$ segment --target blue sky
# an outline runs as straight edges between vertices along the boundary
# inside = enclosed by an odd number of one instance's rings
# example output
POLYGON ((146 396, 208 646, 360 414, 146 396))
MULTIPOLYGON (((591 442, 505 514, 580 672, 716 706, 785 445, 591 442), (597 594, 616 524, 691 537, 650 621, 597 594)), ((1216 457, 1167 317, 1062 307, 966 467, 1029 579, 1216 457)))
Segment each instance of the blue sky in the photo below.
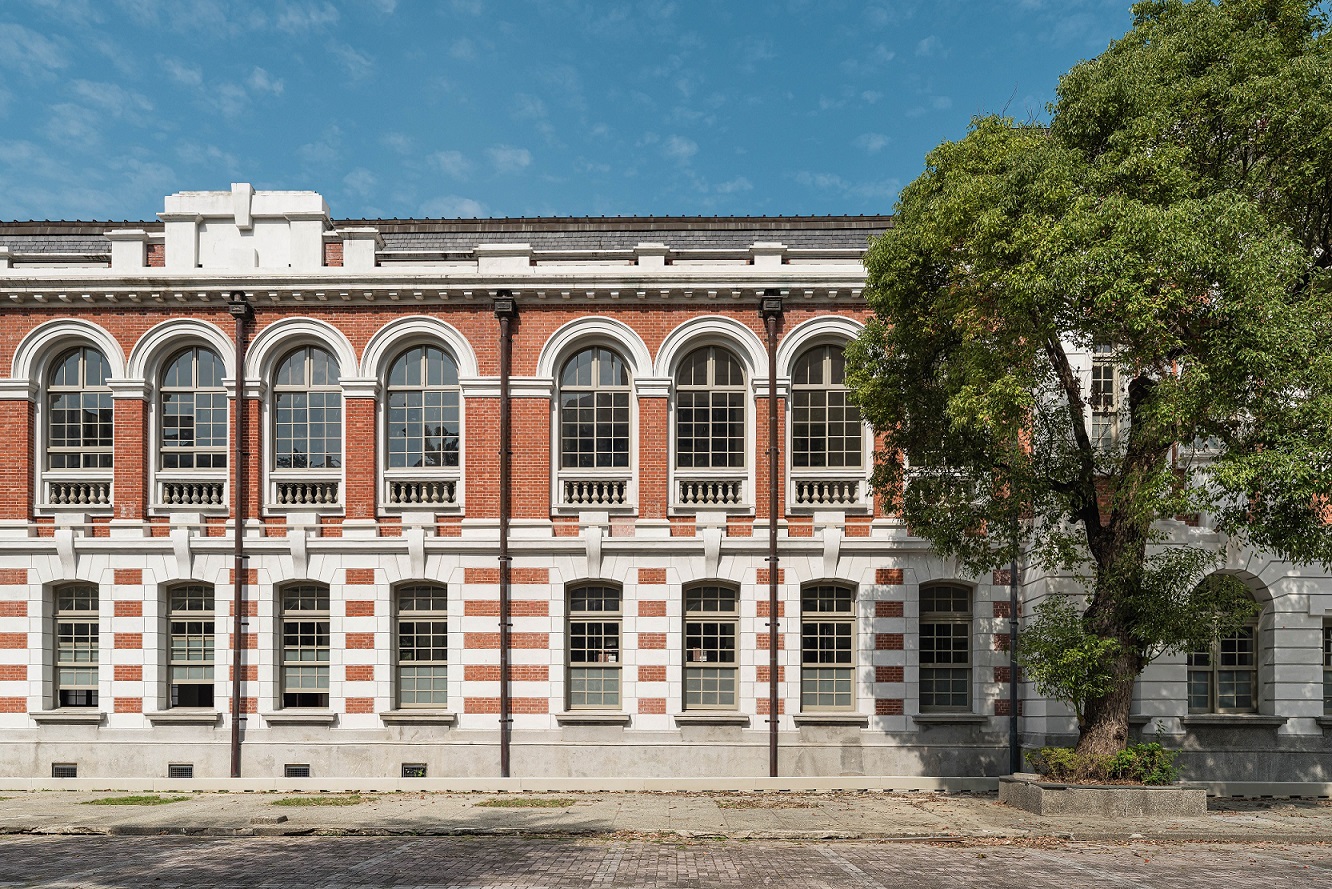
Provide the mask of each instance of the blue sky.
POLYGON ((641 3, 612 0, 357 0, 279 0, 258 4, 202 0, 8 0, 0 5, 0 219, 152 219, 166 193, 250 181, 258 188, 317 190, 338 217, 709 214, 853 214, 890 212, 899 189, 922 171, 924 154, 939 141, 962 137, 972 115, 996 112, 1042 117, 1062 71, 1102 50, 1132 24, 1127 0, 746 0, 659 0, 641 3))

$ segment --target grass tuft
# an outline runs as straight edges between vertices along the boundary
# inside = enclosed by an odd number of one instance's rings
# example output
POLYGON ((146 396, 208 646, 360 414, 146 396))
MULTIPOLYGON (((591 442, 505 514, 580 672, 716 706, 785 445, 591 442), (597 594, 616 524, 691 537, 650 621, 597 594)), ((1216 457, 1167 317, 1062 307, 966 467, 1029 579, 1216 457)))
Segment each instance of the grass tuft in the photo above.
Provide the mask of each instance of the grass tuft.
POLYGON ((133 795, 132 795, 125 796, 101 798, 83 801, 87 805, 108 805, 147 806, 168 804, 189 800, 188 796, 133 795))
POLYGON ((567 798, 556 798, 522 797, 509 798, 501 797, 473 804, 478 807, 513 808, 562 808, 572 806, 575 800, 567 798))
POLYGON ((358 804, 364 801, 363 797, 357 794, 349 795, 319 795, 287 797, 273 801, 271 805, 289 807, 318 806, 349 806, 358 804))

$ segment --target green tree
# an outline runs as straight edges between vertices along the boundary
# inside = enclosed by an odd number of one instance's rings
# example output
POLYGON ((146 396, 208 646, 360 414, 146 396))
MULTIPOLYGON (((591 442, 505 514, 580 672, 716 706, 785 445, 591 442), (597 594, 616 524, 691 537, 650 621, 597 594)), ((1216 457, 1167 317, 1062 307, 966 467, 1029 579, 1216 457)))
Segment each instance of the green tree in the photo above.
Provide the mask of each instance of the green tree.
MULTIPOLYGON (((1303 0, 1154 0, 1135 5, 1133 30, 1061 78, 1048 127, 1024 126, 1001 116, 976 119, 964 140, 943 143, 927 156, 925 172, 901 192, 893 225, 868 251, 866 296, 876 316, 849 351, 851 384, 866 417, 883 437, 873 483, 918 534, 977 573, 1004 565, 1018 553, 1051 571, 1076 571, 1089 595, 1074 629, 1038 619, 1036 639, 1068 630, 1103 664, 1085 674, 1079 711, 1079 752, 1107 755, 1125 746, 1133 679, 1160 652, 1187 649, 1237 625, 1252 610, 1238 581, 1209 573, 1222 550, 1169 537, 1160 521, 1181 514, 1208 513, 1226 538, 1303 562, 1332 561, 1332 532, 1324 517, 1332 475, 1332 43, 1321 5, 1303 0), (1113 446, 1092 439, 1090 385, 1074 359, 1098 346, 1116 369, 1122 396, 1113 446)), ((1028 672, 1057 678, 1057 662, 1028 656, 1028 672)))

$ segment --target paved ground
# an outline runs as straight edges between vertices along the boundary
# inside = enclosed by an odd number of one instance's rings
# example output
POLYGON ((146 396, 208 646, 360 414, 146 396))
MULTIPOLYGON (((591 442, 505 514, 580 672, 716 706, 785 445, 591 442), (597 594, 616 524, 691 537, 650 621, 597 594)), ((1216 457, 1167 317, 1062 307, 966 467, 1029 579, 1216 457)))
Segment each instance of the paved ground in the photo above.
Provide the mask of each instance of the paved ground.
POLYGON ((671 841, 497 837, 368 838, 364 837, 211 838, 135 837, 0 837, 0 886, 175 887, 198 889, 221 886, 272 887, 502 887, 508 889, 579 887, 769 887, 773 889, 873 889, 879 887, 1019 886, 1023 888, 1092 886, 1139 887, 1224 887, 1228 889, 1332 886, 1332 848, 1322 845, 1089 844, 1048 841, 977 840, 939 845, 915 842, 671 841))
POLYGON ((163 805, 91 805, 94 800, 125 796, 111 793, 39 791, 6 793, 0 800, 0 834, 206 835, 217 836, 330 835, 501 835, 684 838, 721 836, 732 839, 1039 838, 1090 840, 1130 840, 1134 839, 1304 843, 1332 841, 1332 800, 1214 800, 1206 817, 1140 820, 1046 818, 999 804, 993 794, 955 795, 924 793, 750 793, 746 794, 640 793, 499 794, 395 793, 346 797, 339 794, 199 793, 175 797, 181 801, 163 805), (283 801, 353 803, 349 805, 279 805, 283 801))

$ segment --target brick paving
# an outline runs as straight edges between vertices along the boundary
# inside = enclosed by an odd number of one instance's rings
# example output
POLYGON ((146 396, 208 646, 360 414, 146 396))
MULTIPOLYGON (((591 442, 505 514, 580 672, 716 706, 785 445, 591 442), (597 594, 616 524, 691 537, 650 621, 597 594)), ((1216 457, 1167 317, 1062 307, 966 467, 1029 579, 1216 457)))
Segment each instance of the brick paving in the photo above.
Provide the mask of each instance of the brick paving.
POLYGON ((370 887, 502 887, 506 889, 562 889, 566 887, 798 887, 804 889, 874 889, 880 887, 1020 886, 1026 889, 1079 886, 1152 887, 1162 889, 1225 885, 1228 889, 1332 886, 1332 847, 1322 844, 1117 844, 993 841, 940 845, 916 843, 724 841, 656 842, 639 840, 478 837, 373 838, 355 837, 211 838, 21 837, 0 837, 0 886, 121 887, 256 887, 260 889, 370 887))

